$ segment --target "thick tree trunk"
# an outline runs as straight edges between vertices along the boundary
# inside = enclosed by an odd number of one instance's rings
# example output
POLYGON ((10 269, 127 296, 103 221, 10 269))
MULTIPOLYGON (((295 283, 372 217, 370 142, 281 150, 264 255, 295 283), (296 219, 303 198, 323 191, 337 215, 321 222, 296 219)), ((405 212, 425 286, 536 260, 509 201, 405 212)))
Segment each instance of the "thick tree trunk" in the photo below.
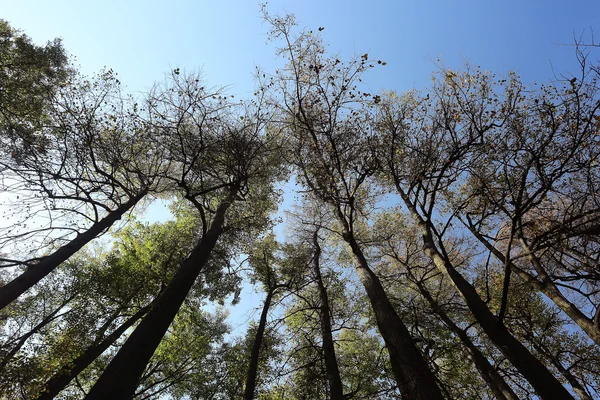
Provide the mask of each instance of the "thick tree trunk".
POLYGON ((322 280, 320 268, 320 261, 321 249, 318 240, 317 232, 315 232, 313 238, 313 244, 315 251, 313 262, 313 268, 319 293, 321 304, 320 310, 321 326, 321 332, 322 336, 324 357, 330 396, 330 400, 344 400, 343 387, 336 358, 331 326, 329 301, 327 291, 322 280))
POLYGON ((437 248, 433 239, 430 228, 421 216, 416 208, 403 191, 399 190, 400 194, 413 217, 417 219, 419 227, 422 233, 424 253, 429 257, 440 271, 447 276, 462 296, 474 317, 491 340, 497 347, 515 367, 529 382, 542 399, 574 399, 568 391, 538 359, 518 340, 512 336, 505 326, 501 324, 489 309, 472 285, 456 270, 452 264, 445 259, 437 248))
POLYGON ((276 288, 270 288, 264 303, 258 327, 251 352, 250 361, 247 374, 244 394, 243 399, 246 400, 253 400, 256 386, 256 381, 258 368, 259 356, 267 320, 268 313, 273 296, 276 288))
POLYGON ((88 230, 78 235, 68 243, 60 248, 50 255, 44 257, 37 263, 27 268, 23 273, 13 280, 0 288, 0 309, 4 308, 22 294, 40 281, 84 246, 103 232, 108 229, 145 196, 148 191, 143 191, 110 213, 104 218, 91 226, 88 230))
MULTIPOLYGON (((594 323, 593 319, 587 316, 574 304, 565 297, 543 270, 540 264, 536 265, 540 261, 531 254, 530 259, 537 270, 542 272, 540 275, 542 282, 533 276, 512 263, 510 263, 511 270, 518 276, 525 281, 533 288, 543 293, 579 326, 596 344, 600 345, 600 327, 594 323)), ((474 229, 467 225, 469 229, 478 240, 505 265, 505 256, 474 229)))
POLYGON ((55 398, 70 382, 93 362, 107 349, 116 342, 119 337, 145 315, 150 309, 150 304, 141 309, 127 320, 109 335, 99 342, 89 347, 75 359, 56 373, 45 383, 44 388, 36 400, 50 400, 55 398))
POLYGON ((430 371, 424 358, 415 344, 407 328, 402 321, 391 304, 379 279, 369 267, 365 257, 353 236, 346 232, 344 238, 351 248, 357 262, 356 270, 369 298, 376 320, 378 328, 383 338, 390 357, 393 372, 403 398, 414 400, 444 399, 444 398, 437 384, 434 374, 430 371))
POLYGON ((86 397, 87 400, 101 400, 110 399, 114 400, 129 399, 134 395, 138 382, 144 371, 145 367, 158 346, 205 264, 208 260, 223 230, 225 212, 233 202, 239 189, 239 184, 233 187, 227 197, 218 207, 210 227, 187 259, 182 264, 178 271, 158 298, 148 313, 131 335, 103 373, 86 397))
POLYGON ((440 318, 444 323, 461 341, 480 374, 498 399, 505 400, 520 400, 514 392, 510 386, 506 382, 472 341, 466 332, 454 323, 446 313, 433 298, 427 289, 420 282, 416 281, 417 286, 423 296, 430 304, 433 310, 440 318))

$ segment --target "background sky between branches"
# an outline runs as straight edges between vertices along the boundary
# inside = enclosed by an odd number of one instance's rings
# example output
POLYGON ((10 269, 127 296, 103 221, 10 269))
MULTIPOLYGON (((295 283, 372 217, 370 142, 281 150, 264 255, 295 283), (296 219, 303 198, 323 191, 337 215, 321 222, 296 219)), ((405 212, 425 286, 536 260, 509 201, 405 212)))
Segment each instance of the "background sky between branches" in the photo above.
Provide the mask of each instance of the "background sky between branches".
MULTIPOLYGON (((388 65, 371 70, 364 78, 370 91, 426 89, 433 72, 443 66, 460 69, 465 61, 501 76, 515 70, 525 83, 544 82, 567 78, 578 70, 573 41, 591 42, 596 27, 596 43, 600 42, 600 0, 563 1, 551 0, 462 0, 378 1, 274 0, 267 3, 270 14, 295 13, 300 28, 314 31, 323 26, 322 38, 332 52, 346 58, 366 53, 372 58, 386 61, 388 65)), ((276 45, 267 42, 267 26, 263 23, 258 2, 242 0, 201 1, 79 0, 0 0, 0 17, 27 34, 39 45, 58 36, 84 74, 91 75, 105 68, 113 69, 131 93, 143 92, 174 68, 203 72, 207 86, 229 86, 229 92, 239 98, 250 97, 255 89, 253 75, 257 66, 272 72, 282 63, 275 55, 276 45)), ((242 305, 233 310, 229 320, 234 328, 244 328, 264 296, 247 286, 242 293, 242 305)), ((147 219, 158 220, 168 215, 159 205, 149 208, 147 219)), ((288 196, 283 207, 292 200, 288 196)))

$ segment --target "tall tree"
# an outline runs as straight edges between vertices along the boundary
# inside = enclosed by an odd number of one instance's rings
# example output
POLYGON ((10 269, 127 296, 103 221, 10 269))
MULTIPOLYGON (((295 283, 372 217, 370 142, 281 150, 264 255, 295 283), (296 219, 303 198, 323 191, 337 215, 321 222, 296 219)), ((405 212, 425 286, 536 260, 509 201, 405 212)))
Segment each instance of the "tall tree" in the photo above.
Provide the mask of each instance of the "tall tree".
POLYGON ((271 210, 273 180, 279 175, 275 149, 263 132, 264 124, 268 116, 260 106, 243 109, 241 113, 221 98, 213 102, 193 76, 179 77, 179 71, 174 71, 172 85, 163 91, 156 91, 149 100, 153 118, 153 128, 168 150, 173 166, 170 175, 180 188, 182 195, 196 207, 202 222, 201 237, 149 311, 105 370, 86 398, 97 399, 115 396, 124 397, 132 395, 147 364, 200 273, 210 259, 217 242, 225 232, 240 230, 247 232, 265 227, 265 219, 271 210), (236 210, 234 202, 244 203, 236 210), (231 217, 227 217, 229 209, 231 217))
POLYGON ((331 315, 329 297, 321 273, 321 256, 322 252, 318 234, 319 230, 317 227, 313 234, 313 241, 312 245, 314 249, 312 264, 313 264, 313 272, 319 293, 320 303, 320 321, 322 341, 323 352, 329 387, 329 395, 332 400, 344 400, 344 396, 342 382, 336 357, 331 324, 331 315))
MULTIPOLYGON (((280 96, 272 100, 279 108, 285 129, 293 139, 290 152, 291 161, 296 167, 301 183, 309 189, 314 197, 328 204, 339 225, 338 233, 351 249, 356 261, 356 271, 369 297, 382 335, 390 355, 393 370, 402 394, 415 399, 439 399, 443 398, 432 374, 405 326, 390 302, 379 280, 370 267, 356 235, 356 220, 360 219, 372 197, 367 188, 369 179, 374 172, 369 153, 362 150, 369 139, 370 121, 362 106, 362 98, 367 99, 371 95, 358 91, 356 86, 362 73, 369 68, 368 53, 346 65, 335 57, 327 57, 317 34, 309 32, 292 37, 293 16, 273 17, 265 12, 265 19, 272 25, 271 36, 273 40, 280 39, 285 43, 280 51, 286 58, 289 64, 276 75, 272 84, 279 90, 280 96)), ((372 101, 378 101, 379 97, 375 96, 372 101)))
POLYGON ((461 210, 462 220, 480 242, 505 265, 505 286, 504 305, 511 274, 517 275, 545 294, 579 326, 591 339, 600 345, 600 326, 597 321, 599 300, 595 294, 598 289, 599 276, 594 265, 597 255, 600 209, 596 194, 600 181, 596 161, 600 155, 600 147, 595 139, 600 112, 600 98, 598 90, 598 74, 586 66, 585 56, 580 55, 581 72, 562 86, 549 84, 527 90, 523 84, 515 82, 515 104, 502 126, 490 131, 485 142, 473 156, 478 160, 470 165, 468 175, 453 203, 461 210))
POLYGON ((431 94, 433 98, 421 98, 413 94, 402 100, 390 96, 382 106, 378 125, 382 131, 381 142, 381 165, 384 173, 399 195, 420 229, 424 252, 442 273, 446 275, 464 299, 477 321, 491 339, 542 397, 556 396, 558 392, 565 398, 573 397, 536 357, 503 326, 500 320, 494 316, 473 286, 457 269, 448 255, 443 239, 455 215, 450 215, 441 227, 435 225, 436 212, 441 211, 438 201, 444 191, 448 191, 459 178, 470 153, 485 140, 488 131, 502 124, 513 108, 518 94, 511 81, 507 87, 501 113, 486 112, 495 95, 489 86, 488 77, 458 76, 451 71, 446 71, 442 82, 431 94), (490 118, 488 114, 499 114, 490 118), (486 94, 492 98, 490 103, 486 94))
POLYGON ((294 216, 294 232, 296 237, 294 244, 289 244, 286 248, 287 258, 298 266, 301 272, 295 272, 303 276, 303 280, 297 280, 294 293, 302 302, 307 309, 304 314, 314 311, 318 316, 318 329, 320 340, 320 346, 319 350, 322 355, 326 377, 326 395, 332 399, 344 399, 344 387, 336 356, 335 343, 332 326, 334 317, 327 287, 327 276, 323 270, 322 263, 324 259, 321 243, 324 239, 319 237, 319 232, 332 221, 327 218, 327 212, 322 210, 318 203, 306 201, 302 206, 301 213, 294 216))
POLYGON ((95 257, 105 259, 95 263, 92 257, 88 260, 90 267, 81 268, 80 275, 88 277, 85 296, 94 297, 80 301, 88 310, 62 327, 64 331, 69 332, 79 327, 86 339, 77 341, 75 331, 64 339, 70 343, 69 354, 63 364, 49 377, 41 390, 38 399, 52 399, 84 370, 94 363, 110 346, 118 347, 120 338, 148 312, 154 299, 173 274, 180 262, 192 247, 195 236, 194 230, 200 223, 193 213, 178 205, 174 205, 175 220, 147 225, 139 223, 130 224, 115 237, 116 241, 111 251, 95 257), (106 315, 106 319, 93 317, 93 312, 98 312, 98 308, 92 307, 93 302, 99 304, 99 308, 106 315))
POLYGON ((281 271, 277 270, 277 261, 278 243, 275 239, 273 234, 266 236, 263 240, 257 243, 250 253, 249 261, 254 271, 251 281, 255 282, 260 281, 265 288, 266 294, 250 355, 244 391, 244 400, 253 400, 255 393, 259 362, 267 321, 269 310, 274 297, 284 288, 289 288, 291 282, 285 282, 283 281, 292 277, 285 277, 285 271, 281 271))
POLYGON ((1 188, 13 194, 9 199, 12 214, 8 215, 9 225, 0 229, 0 243, 4 250, 19 256, 0 255, 0 262, 4 269, 11 266, 12 274, 3 277, 7 282, 0 289, 0 308, 4 307, 32 287, 93 239, 104 233, 134 207, 151 191, 158 190, 159 180, 156 175, 165 167, 158 150, 141 160, 140 155, 150 153, 149 143, 139 123, 135 108, 121 93, 119 81, 113 72, 105 71, 93 81, 74 76, 67 85, 60 87, 46 111, 46 121, 35 134, 43 137, 45 142, 42 149, 35 147, 24 149, 18 141, 6 140, 0 151, 0 166, 3 176, 1 188))

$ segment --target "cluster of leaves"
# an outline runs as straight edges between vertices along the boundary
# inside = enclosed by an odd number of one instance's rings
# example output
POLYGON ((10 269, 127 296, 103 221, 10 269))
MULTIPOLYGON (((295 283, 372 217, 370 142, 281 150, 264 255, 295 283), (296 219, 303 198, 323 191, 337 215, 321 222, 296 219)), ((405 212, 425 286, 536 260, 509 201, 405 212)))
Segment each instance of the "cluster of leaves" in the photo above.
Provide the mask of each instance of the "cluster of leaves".
POLYGON ((39 137, 39 129, 46 123, 47 109, 52 97, 58 88, 68 80, 71 73, 70 69, 66 66, 67 57, 60 41, 56 39, 42 47, 34 45, 27 36, 11 27, 6 20, 0 20, 0 120, 3 136, 18 141, 23 147, 44 146, 43 137, 39 137))

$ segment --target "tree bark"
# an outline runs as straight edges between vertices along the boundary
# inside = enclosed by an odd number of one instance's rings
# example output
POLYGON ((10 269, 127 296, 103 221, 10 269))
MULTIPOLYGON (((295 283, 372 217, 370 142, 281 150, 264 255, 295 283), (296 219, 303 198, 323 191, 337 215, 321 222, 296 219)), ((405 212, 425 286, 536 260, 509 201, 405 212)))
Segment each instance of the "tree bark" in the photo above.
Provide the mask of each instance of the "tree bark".
POLYGON ((205 264, 208 260, 223 230, 225 212, 234 201, 241 185, 237 182, 230 190, 229 194, 219 205, 209 228, 189 256, 182 264, 178 271, 158 298, 148 313, 131 335, 103 373, 85 398, 86 400, 129 399, 134 395, 138 382, 144 371, 145 367, 158 346, 205 264))
POLYGON ((243 399, 246 400, 252 400, 254 397, 258 367, 259 357, 266 324, 267 320, 268 312, 276 287, 274 287, 269 289, 267 296, 264 302, 258 328, 255 337, 251 353, 243 399))
POLYGON ((21 295, 40 281, 89 242, 111 227, 117 221, 128 211, 138 203, 146 194, 148 190, 144 190, 110 213, 104 218, 91 226, 88 230, 78 235, 68 243, 60 248, 50 255, 44 257, 37 263, 28 267, 23 273, 13 280, 0 288, 0 310, 5 307, 21 295))
POLYGON ((407 328, 402 321, 391 304, 379 279, 369 267, 366 259, 360 247, 353 236, 349 232, 345 232, 344 238, 351 248, 357 262, 356 270, 369 298, 376 320, 378 328, 383 338, 390 357, 392 370, 403 398, 425 400, 444 398, 434 375, 430 370, 424 358, 415 344, 407 328))
POLYGON ((323 350, 330 395, 330 400, 344 400, 343 387, 336 358, 330 318, 330 311, 328 295, 322 279, 320 268, 320 262, 321 248, 318 242, 318 235, 316 231, 313 236, 313 244, 315 251, 313 262, 313 268, 315 275, 319 293, 321 304, 320 308, 321 330, 323 345, 323 350))
POLYGON ((103 340, 89 347, 75 359, 56 373, 45 383, 44 388, 36 400, 49 400, 53 399, 78 375, 84 370, 106 350, 128 329, 144 316, 150 309, 150 304, 141 309, 127 320, 103 340))
POLYGON ((431 229, 427 222, 422 218, 415 206, 410 200, 404 191, 397 187, 403 200, 413 217, 417 219, 418 225, 422 232, 423 246, 423 251, 443 274, 447 276, 461 295, 474 317, 488 336, 497 347, 515 367, 528 381, 540 397, 544 399, 573 399, 572 395, 536 357, 500 323, 480 297, 475 289, 454 267, 449 261, 445 259, 436 246, 431 233, 431 229))

